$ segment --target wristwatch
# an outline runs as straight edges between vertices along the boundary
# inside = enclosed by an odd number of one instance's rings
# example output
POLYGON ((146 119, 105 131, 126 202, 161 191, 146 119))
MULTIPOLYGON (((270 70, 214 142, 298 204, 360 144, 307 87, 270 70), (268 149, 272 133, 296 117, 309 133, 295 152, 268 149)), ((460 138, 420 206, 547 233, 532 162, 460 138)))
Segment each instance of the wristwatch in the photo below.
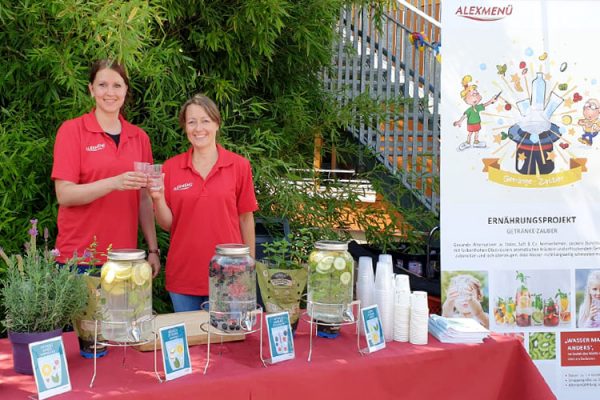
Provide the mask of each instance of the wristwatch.
POLYGON ((160 255, 160 249, 156 248, 158 249, 148 249, 148 254, 152 254, 153 253, 158 255, 159 257, 160 255))

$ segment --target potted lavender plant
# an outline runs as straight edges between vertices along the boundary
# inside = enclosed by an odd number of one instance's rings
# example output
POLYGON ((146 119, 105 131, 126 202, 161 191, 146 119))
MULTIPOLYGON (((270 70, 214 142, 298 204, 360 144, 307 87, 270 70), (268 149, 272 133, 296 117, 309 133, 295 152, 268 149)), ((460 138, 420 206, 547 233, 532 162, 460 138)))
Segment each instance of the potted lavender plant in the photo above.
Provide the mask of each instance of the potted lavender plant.
POLYGON ((37 248, 37 220, 31 220, 30 238, 24 255, 6 255, 0 248, 0 256, 9 265, 2 283, 1 295, 6 311, 6 318, 3 322, 8 331, 8 335, 13 347, 13 356, 14 370, 19 373, 32 374, 32 365, 28 348, 29 343, 61 335, 63 327, 84 310, 88 297, 88 292, 84 281, 70 263, 60 269, 55 261, 56 251, 48 251, 47 242, 48 237, 46 229, 44 233, 45 245, 43 249, 37 248))

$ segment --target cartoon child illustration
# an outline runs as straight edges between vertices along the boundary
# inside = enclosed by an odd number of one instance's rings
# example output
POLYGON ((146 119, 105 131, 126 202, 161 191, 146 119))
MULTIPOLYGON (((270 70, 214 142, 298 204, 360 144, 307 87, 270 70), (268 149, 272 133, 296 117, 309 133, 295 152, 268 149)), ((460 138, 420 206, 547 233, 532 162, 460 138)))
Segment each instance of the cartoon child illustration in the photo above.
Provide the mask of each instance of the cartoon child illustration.
POLYGON ((587 280, 583 302, 580 307, 579 312, 578 327, 583 328, 600 328, 600 270, 594 270, 589 273, 587 280))
POLYGON ((489 328, 489 316, 483 309, 481 303, 483 299, 482 285, 480 281, 472 275, 464 274, 453 276, 448 287, 448 291, 445 302, 442 306, 442 317, 464 317, 474 319, 486 328, 489 328))
POLYGON ((582 136, 578 139, 580 142, 590 146, 593 144, 593 138, 597 136, 597 135, 600 130, 600 122, 599 118, 600 114, 600 103, 597 99, 591 98, 584 104, 583 109, 583 119, 578 120, 578 125, 582 126, 584 132, 582 136))
POLYGON ((478 136, 481 129, 481 121, 480 112, 484 110, 487 106, 496 102, 499 96, 499 94, 493 97, 488 101, 486 103, 480 104, 482 97, 477 90, 477 85, 469 85, 473 78, 469 75, 465 75, 462 80, 462 85, 464 89, 461 92, 462 99, 470 106, 463 114, 459 120, 454 122, 454 126, 460 127, 464 119, 467 118, 467 128, 468 134, 466 142, 460 144, 457 150, 462 151, 470 147, 471 147, 471 137, 474 136, 473 147, 480 148, 486 147, 485 142, 479 140, 478 136))

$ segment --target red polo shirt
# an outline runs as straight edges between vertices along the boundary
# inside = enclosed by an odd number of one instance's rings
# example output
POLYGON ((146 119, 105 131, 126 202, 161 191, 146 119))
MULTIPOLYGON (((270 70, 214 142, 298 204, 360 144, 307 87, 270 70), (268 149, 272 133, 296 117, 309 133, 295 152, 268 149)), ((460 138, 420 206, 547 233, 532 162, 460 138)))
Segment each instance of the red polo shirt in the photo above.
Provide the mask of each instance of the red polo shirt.
POLYGON ((208 272, 209 263, 214 253, 217 244, 232 243, 242 243, 239 214, 256 211, 258 207, 254 190, 251 167, 248 160, 217 145, 218 153, 218 160, 204 180, 192 166, 192 149, 166 161, 163 166, 165 177, 165 199, 172 212, 173 216, 170 234, 171 238, 166 267, 166 289, 172 292, 191 295, 209 295, 208 272))
MULTIPOLYGON (((54 147, 54 162, 52 172, 52 179, 66 180, 78 184, 83 184, 118 175, 133 170, 133 161, 153 162, 149 138, 143 130, 127 122, 123 117, 119 116, 122 128, 119 146, 102 130, 93 111, 80 117, 64 122, 58 130, 54 147)), ((73 256, 75 252, 81 257, 96 236, 98 253, 105 253, 107 248, 111 243, 113 248, 136 248, 139 216, 139 191, 114 191, 88 204, 79 206, 59 206, 58 215, 58 234, 56 246, 60 253, 57 261, 64 262, 73 256)), ((98 254, 100 261, 105 262, 105 257, 98 254)))

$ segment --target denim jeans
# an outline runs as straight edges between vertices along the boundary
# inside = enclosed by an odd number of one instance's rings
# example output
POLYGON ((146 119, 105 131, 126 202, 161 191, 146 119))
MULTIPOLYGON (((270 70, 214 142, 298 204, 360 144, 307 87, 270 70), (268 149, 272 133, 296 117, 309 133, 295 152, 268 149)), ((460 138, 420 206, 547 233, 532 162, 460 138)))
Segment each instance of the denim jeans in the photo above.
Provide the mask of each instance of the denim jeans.
MULTIPOLYGON (((170 297, 173 305, 174 311, 177 312, 193 311, 200 310, 202 303, 207 302, 209 298, 208 296, 204 296, 188 295, 171 292, 169 292, 170 297)), ((208 302, 204 308, 206 311, 208 308, 208 302)))

